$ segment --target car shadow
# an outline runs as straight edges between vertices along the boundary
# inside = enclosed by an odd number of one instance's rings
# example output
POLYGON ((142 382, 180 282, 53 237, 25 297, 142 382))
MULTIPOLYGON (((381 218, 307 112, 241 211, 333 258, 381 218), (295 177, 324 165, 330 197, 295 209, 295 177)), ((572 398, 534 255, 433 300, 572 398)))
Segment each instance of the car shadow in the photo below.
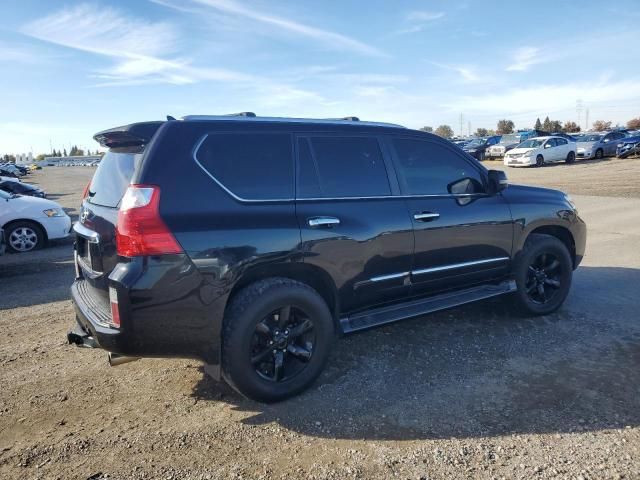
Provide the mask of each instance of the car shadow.
POLYGON ((637 320, 637 286, 640 282, 640 269, 583 266, 576 273, 571 294, 562 308, 552 315, 527 319, 514 314, 505 299, 494 299, 344 337, 337 341, 327 367, 317 382, 303 394, 280 403, 267 405, 245 399, 226 386, 204 375, 191 394, 200 400, 223 401, 247 415, 242 422, 249 425, 275 423, 300 434, 343 439, 409 440, 413 439, 482 437, 515 434, 581 432, 640 425, 640 324, 637 320))

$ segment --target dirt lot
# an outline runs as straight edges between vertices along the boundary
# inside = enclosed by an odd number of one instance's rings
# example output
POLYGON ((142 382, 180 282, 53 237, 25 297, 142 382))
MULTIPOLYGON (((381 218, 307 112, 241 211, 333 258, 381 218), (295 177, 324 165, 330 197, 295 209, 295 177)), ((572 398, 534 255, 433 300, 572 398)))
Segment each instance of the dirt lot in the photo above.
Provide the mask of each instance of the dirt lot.
MULTIPOLYGON (((64 335, 74 319, 67 293, 73 274, 68 240, 31 256, 10 255, 0 258, 0 435, 0 478, 403 478, 640 478, 640 159, 636 160, 585 162, 534 169, 508 169, 511 181, 560 188, 571 193, 590 228, 586 259, 574 277, 574 287, 565 305, 557 314, 537 319, 515 318, 501 300, 493 300, 346 337, 338 341, 328 369, 308 392, 287 402, 267 406, 245 400, 225 386, 209 380, 195 361, 147 359, 114 368, 107 367, 105 352, 69 347, 64 335)), ((93 168, 58 168, 36 172, 31 177, 74 215, 93 168)))

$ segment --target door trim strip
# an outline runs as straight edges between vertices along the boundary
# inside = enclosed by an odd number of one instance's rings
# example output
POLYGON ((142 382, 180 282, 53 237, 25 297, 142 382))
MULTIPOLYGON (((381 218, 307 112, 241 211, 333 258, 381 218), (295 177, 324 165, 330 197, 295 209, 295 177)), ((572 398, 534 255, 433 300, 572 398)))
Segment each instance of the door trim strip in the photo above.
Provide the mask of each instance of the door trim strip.
POLYGON ((495 258, 485 259, 482 260, 466 262, 435 267, 425 269, 415 270, 410 273, 413 275, 418 275, 442 271, 455 269, 478 265, 507 261, 511 258, 507 257, 499 257, 495 258))

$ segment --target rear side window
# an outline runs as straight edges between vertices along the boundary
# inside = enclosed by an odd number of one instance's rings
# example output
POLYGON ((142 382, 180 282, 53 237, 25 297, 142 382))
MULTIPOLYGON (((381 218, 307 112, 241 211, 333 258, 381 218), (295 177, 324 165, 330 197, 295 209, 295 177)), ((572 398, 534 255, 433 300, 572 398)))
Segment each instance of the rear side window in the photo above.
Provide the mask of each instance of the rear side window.
POLYGON ((320 197, 325 198, 387 196, 391 194, 387 173, 377 139, 370 137, 313 137, 301 140, 299 157, 300 161, 299 187, 298 198, 311 198, 320 197), (303 144, 308 140, 308 147, 303 144))
POLYGON ((95 173, 90 185, 88 195, 88 201, 94 204, 114 208, 118 207, 119 203, 131 181, 134 172, 142 157, 142 148, 133 149, 127 148, 125 149, 112 149, 105 154, 100 163, 95 173))
POLYGON ((406 194, 411 195, 434 195, 482 193, 484 190, 481 173, 457 152, 438 143, 423 140, 395 138, 392 142, 397 154, 399 179, 406 194))
POLYGON ((284 133, 225 133, 223 134, 210 134, 201 145, 196 154, 197 159, 204 169, 229 191, 239 198, 250 200, 276 200, 293 199, 294 192, 293 160, 291 135, 284 133))

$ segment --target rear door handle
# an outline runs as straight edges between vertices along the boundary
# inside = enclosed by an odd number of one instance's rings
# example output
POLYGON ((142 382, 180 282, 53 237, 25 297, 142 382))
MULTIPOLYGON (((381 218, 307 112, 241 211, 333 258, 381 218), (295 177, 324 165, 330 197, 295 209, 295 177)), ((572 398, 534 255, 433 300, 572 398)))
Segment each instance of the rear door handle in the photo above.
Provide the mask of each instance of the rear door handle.
POLYGON ((440 214, 439 213, 427 212, 422 212, 414 214, 414 220, 418 221, 419 222, 427 222, 432 221, 438 218, 439 218, 440 214))
POLYGON ((340 220, 335 217, 326 217, 317 217, 309 218, 308 221, 309 226, 313 228, 322 227, 332 227, 340 224, 340 220))

